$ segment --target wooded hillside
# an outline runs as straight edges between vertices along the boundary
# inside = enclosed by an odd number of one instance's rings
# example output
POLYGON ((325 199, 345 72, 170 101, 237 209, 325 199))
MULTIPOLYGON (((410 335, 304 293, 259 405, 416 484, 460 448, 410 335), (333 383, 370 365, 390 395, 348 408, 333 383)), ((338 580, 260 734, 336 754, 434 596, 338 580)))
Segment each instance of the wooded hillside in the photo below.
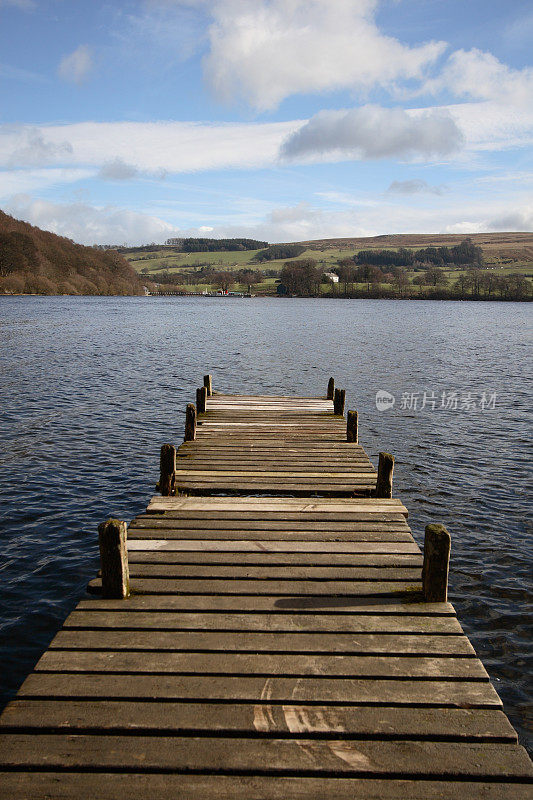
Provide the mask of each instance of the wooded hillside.
POLYGON ((77 295, 143 295, 142 281, 125 258, 113 250, 102 251, 77 244, 69 239, 47 232, 16 219, 0 211, 0 293, 62 294, 77 295))

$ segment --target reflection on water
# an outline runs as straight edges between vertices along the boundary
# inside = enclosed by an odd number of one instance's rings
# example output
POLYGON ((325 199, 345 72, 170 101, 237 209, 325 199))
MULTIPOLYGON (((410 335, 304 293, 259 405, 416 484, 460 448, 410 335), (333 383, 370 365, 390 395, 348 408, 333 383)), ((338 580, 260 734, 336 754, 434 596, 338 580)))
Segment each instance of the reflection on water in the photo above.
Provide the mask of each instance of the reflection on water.
POLYGON ((395 490, 410 509, 410 523, 419 542, 427 521, 442 521, 453 534, 450 594, 463 625, 488 669, 522 741, 527 744, 527 675, 532 673, 528 621, 531 574, 527 487, 532 477, 527 453, 529 404, 527 330, 530 307, 524 304, 442 302, 178 298, 12 298, 0 298, 1 376, 0 451, 2 563, 1 570, 2 697, 6 699, 21 682, 97 570, 96 525, 110 514, 127 519, 143 510, 156 482, 160 444, 182 439, 183 410, 207 370, 213 374, 215 388, 230 392, 323 395, 330 375, 347 390, 348 406, 359 411, 361 441, 374 460, 380 449, 396 454, 395 490), (483 392, 496 395, 495 409, 462 410, 467 393, 479 402, 483 392), (381 388, 395 396, 393 409, 377 411, 374 397, 381 388), (458 392, 458 408, 442 408, 442 393, 458 392))

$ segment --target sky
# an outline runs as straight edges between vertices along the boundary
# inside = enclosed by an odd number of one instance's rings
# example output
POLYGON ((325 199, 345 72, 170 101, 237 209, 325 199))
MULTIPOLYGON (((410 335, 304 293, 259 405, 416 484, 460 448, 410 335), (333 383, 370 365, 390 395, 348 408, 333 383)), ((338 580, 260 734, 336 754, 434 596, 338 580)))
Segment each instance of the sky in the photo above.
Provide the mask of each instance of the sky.
POLYGON ((533 230, 533 6, 529 0, 139 0, 0 0, 0 208, 11 215, 84 244, 146 244, 177 236, 248 237, 273 242, 397 233, 460 233, 533 230))

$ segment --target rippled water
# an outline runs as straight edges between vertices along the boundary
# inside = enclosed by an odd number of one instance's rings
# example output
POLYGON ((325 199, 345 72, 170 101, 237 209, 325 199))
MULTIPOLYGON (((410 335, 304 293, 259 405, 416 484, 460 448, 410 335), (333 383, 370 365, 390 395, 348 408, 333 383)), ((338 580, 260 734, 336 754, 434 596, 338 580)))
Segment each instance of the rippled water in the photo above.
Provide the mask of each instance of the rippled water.
POLYGON ((233 392, 323 395, 330 374, 347 389, 348 407, 359 411, 361 441, 373 460, 382 448, 396 454, 395 491, 410 509, 410 523, 420 543, 426 522, 442 521, 452 533, 451 600, 487 669, 524 744, 528 741, 528 677, 531 673, 530 607, 532 527, 527 518, 531 472, 529 455, 528 328, 532 308, 528 304, 394 301, 177 298, 76 298, 0 297, 1 428, 0 433, 0 531, 2 539, 0 618, 3 702, 14 693, 98 569, 96 525, 111 514, 128 520, 143 510, 156 482, 160 444, 182 439, 185 406, 207 370, 213 374, 215 389, 233 392), (392 410, 378 412, 374 400, 379 388, 391 392, 397 400, 392 410), (478 406, 483 391, 489 404, 496 391, 495 407, 467 411, 468 391, 478 406), (441 393, 459 392, 458 410, 441 408, 441 393))

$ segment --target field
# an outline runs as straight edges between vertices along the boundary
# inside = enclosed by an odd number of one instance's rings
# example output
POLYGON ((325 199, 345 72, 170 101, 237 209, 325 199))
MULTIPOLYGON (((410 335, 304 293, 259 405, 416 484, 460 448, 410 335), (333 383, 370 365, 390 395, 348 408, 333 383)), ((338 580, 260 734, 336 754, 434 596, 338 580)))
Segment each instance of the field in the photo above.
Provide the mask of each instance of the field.
MULTIPOLYGON (((221 271, 237 271, 241 269, 280 271, 285 263, 291 259, 276 260, 259 263, 253 260, 257 250, 246 251, 182 253, 171 247, 162 246, 160 250, 152 252, 135 251, 124 254, 136 271, 144 275, 153 282, 158 282, 158 272, 191 272, 209 266, 221 271)), ((403 247, 414 249, 431 246, 452 246, 460 243, 467 235, 438 234, 434 235, 397 234, 364 238, 313 240, 299 243, 308 248, 297 258, 313 258, 325 272, 332 270, 340 259, 352 257, 359 249, 396 249, 403 247)), ((533 276, 533 233, 490 233, 468 235, 474 244, 482 248, 485 262, 484 267, 500 275, 519 273, 525 274, 530 280, 533 276)), ((275 278, 268 278, 253 287, 254 293, 275 293, 275 278)), ((445 270, 451 285, 463 271, 456 269, 445 270)), ((202 291, 213 288, 205 284, 187 285, 187 291, 202 291)), ((409 270, 408 275, 411 282, 417 273, 409 270)), ((331 288, 325 285, 322 290, 329 292, 331 288)), ((419 290, 413 286, 412 290, 419 290)))

